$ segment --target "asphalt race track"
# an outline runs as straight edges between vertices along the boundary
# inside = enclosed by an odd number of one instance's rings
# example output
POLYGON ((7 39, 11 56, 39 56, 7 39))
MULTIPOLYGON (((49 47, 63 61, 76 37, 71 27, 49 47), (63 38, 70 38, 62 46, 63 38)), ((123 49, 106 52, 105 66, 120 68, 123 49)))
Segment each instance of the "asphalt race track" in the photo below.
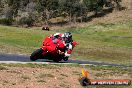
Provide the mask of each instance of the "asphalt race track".
POLYGON ((0 54, 0 63, 12 63, 10 62, 19 63, 35 63, 33 62, 37 63, 42 63, 57 64, 73 64, 88 65, 94 65, 109 66, 116 66, 126 68, 132 68, 132 66, 128 66, 115 64, 111 64, 100 62, 86 61, 82 60, 84 61, 80 60, 74 60, 62 61, 58 63, 56 63, 52 61, 43 59, 39 59, 39 60, 32 62, 34 61, 30 61, 30 60, 29 56, 24 55, 20 55, 8 54, 0 54))

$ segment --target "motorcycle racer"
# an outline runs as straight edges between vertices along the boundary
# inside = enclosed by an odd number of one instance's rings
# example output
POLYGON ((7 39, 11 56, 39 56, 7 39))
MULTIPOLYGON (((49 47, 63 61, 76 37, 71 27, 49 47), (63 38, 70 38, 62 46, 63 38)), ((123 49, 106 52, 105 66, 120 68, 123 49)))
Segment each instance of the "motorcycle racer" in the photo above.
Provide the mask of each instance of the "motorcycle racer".
POLYGON ((70 32, 67 32, 62 35, 62 40, 65 41, 66 50, 65 51, 65 56, 64 60, 68 60, 69 56, 71 55, 72 51, 76 44, 76 42, 73 42, 72 35, 70 32))
POLYGON ((67 32, 63 34, 61 33, 56 33, 47 37, 43 40, 43 44, 41 48, 39 49, 38 49, 31 54, 30 59, 30 60, 34 61, 38 59, 47 59, 52 60, 56 62, 58 62, 62 60, 67 61, 69 57, 70 56, 73 49, 76 45, 76 42, 72 40, 72 34, 69 32, 67 32))

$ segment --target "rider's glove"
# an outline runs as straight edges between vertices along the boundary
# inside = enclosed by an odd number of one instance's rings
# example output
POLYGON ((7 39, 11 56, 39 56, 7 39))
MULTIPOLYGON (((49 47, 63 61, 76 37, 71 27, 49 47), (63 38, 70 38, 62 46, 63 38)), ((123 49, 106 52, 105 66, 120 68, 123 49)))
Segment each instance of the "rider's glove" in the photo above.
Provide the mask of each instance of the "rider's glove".
POLYGON ((69 56, 68 57, 71 55, 72 51, 72 50, 69 50, 65 52, 65 56, 69 56))

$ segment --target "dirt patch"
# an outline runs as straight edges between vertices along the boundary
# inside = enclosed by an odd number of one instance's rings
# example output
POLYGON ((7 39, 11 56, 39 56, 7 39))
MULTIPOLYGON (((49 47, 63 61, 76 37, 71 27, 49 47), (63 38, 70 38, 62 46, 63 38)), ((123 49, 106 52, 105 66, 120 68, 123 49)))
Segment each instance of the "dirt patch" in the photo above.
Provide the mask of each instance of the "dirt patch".
MULTIPOLYGON (((34 88, 82 88, 79 83, 78 80, 78 79, 81 75, 81 68, 83 67, 62 66, 62 67, 57 66, 57 68, 50 68, 52 69, 45 67, 33 67, 35 68, 27 67, 11 67, 5 66, 3 67, 7 69, 1 69, 0 72, 0 88, 34 88)), ((105 69, 100 70, 94 69, 87 67, 86 70, 88 70, 90 73, 90 78, 93 79, 132 79, 132 77, 129 73, 129 72, 120 71, 104 70, 105 69)))

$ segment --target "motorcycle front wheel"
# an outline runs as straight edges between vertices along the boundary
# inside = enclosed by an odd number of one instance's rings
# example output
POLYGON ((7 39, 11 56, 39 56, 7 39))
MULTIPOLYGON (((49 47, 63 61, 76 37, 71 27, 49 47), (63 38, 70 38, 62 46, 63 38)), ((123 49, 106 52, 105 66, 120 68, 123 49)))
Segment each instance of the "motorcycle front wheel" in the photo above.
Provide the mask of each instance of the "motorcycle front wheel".
POLYGON ((39 59, 43 51, 42 49, 38 49, 32 53, 30 57, 31 62, 32 61, 36 61, 35 60, 39 59))

